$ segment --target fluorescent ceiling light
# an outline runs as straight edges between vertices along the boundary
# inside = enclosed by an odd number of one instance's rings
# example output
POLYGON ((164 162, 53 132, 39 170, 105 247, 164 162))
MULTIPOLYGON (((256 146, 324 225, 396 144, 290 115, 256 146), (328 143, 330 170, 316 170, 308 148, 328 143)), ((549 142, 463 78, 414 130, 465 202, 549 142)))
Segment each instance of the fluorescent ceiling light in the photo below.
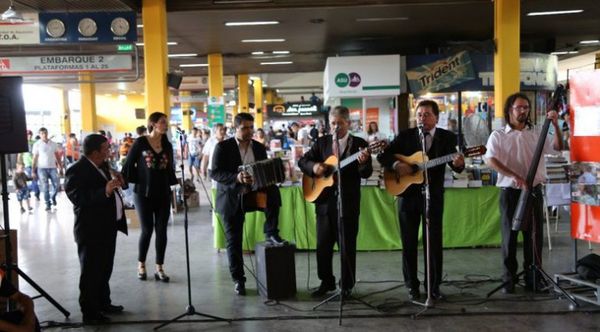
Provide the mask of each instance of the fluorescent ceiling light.
POLYGON ((554 15, 573 14, 579 13, 583 12, 583 9, 578 9, 576 10, 568 10, 554 11, 534 12, 530 12, 526 15, 529 16, 537 16, 554 15))
POLYGON ((2 13, 0 17, 1 21, 21 22, 25 21, 21 14, 14 10, 14 6, 12 1, 10 1, 10 5, 6 11, 2 13))
POLYGON ((270 42, 285 42, 285 39, 245 39, 240 42, 247 43, 260 43, 265 42, 263 43, 270 42))
POLYGON ((199 55, 196 53, 181 53, 179 54, 168 54, 168 57, 195 57, 199 55))
POLYGON ((551 52, 551 55, 560 55, 573 54, 577 54, 580 52, 576 51, 558 51, 554 52, 551 52))
POLYGON ((410 19, 407 17, 382 17, 380 18, 357 18, 356 21, 359 22, 373 22, 392 21, 404 21, 410 19))
POLYGON ((262 51, 254 51, 256 52, 251 52, 252 55, 262 55, 265 53, 262 51))
POLYGON ((591 44, 600 43, 600 40, 583 40, 578 43, 582 44, 591 44))
POLYGON ((248 21, 246 22, 226 22, 225 25, 228 26, 247 26, 266 25, 275 25, 281 23, 278 21, 248 21))
POLYGON ((178 66, 183 67, 208 67, 208 64, 181 64, 178 66))
POLYGON ((288 54, 291 52, 289 51, 274 51, 271 53, 276 54, 288 54))
POLYGON ((142 24, 137 24, 137 28, 142 28, 145 26, 142 24))
MULTIPOLYGON (((178 45, 178 42, 167 42, 167 45, 171 46, 178 45)), ((136 46, 139 46, 143 47, 144 45, 144 43, 142 42, 138 43, 135 43, 136 46)))
POLYGON ((293 62, 291 61, 282 61, 278 62, 261 62, 260 65, 280 65, 289 64, 293 64, 293 62))

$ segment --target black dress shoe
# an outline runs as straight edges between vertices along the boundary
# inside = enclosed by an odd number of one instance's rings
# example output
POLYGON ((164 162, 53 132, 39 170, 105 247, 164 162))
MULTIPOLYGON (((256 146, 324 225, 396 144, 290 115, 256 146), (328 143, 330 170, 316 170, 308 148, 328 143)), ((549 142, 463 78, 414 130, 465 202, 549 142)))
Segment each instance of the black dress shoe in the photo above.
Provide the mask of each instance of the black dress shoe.
POLYGON ((316 298, 318 298, 324 296, 327 292, 332 291, 334 291, 336 288, 335 283, 324 283, 322 282, 318 289, 315 291, 311 293, 311 297, 316 298))
POLYGON ((276 235, 271 235, 266 237, 266 242, 276 246, 283 246, 288 244, 288 241, 285 240, 280 237, 279 235, 275 234, 276 235))
POLYGON ((106 306, 102 309, 103 314, 108 314, 119 313, 122 312, 124 309, 125 308, 121 305, 114 305, 110 304, 106 306))
POLYGON ((244 296, 246 295, 246 292, 245 283, 241 282, 236 282, 235 285, 234 289, 237 295, 244 296))
POLYGON ((511 294, 515 293, 515 288, 514 284, 511 283, 506 285, 502 288, 502 293, 505 294, 511 294))
POLYGON ((418 300, 420 297, 420 292, 418 287, 414 287, 416 288, 409 288, 409 300, 413 301, 414 300, 418 300))
POLYGON ((446 296, 438 289, 439 290, 434 290, 431 295, 434 300, 445 300, 446 298, 446 296))
POLYGON ((86 324, 99 324, 106 323, 110 321, 110 318, 106 316, 99 312, 95 312, 97 313, 84 313, 83 316, 83 323, 86 324))

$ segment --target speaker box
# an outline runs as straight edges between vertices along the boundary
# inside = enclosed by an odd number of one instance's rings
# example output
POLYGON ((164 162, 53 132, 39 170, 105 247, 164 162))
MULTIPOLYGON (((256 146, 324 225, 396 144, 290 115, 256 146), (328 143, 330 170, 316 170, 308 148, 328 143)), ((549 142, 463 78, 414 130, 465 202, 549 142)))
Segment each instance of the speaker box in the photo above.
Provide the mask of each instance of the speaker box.
POLYGON ((22 93, 22 77, 0 77, 0 154, 26 152, 28 151, 28 145, 26 131, 26 123, 23 98, 22 93))
POLYGON ((288 298, 295 296, 296 292, 295 263, 295 245, 291 244, 283 246, 273 246, 266 242, 256 243, 255 250, 257 265, 257 288, 260 295, 267 298, 276 300, 288 298))
POLYGON ((171 87, 175 89, 179 89, 180 86, 183 78, 181 75, 171 73, 167 73, 167 86, 171 87))

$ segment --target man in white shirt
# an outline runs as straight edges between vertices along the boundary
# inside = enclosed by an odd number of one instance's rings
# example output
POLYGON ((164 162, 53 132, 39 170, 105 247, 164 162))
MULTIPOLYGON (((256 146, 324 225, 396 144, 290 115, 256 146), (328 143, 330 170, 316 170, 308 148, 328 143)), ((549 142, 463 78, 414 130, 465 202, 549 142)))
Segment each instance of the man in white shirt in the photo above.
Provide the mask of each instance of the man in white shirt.
MULTIPOLYGON (((517 271, 518 265, 516 254, 518 231, 512 231, 512 220, 522 189, 526 189, 526 179, 539 138, 539 131, 535 130, 530 120, 531 103, 527 96, 521 93, 517 93, 508 97, 504 107, 504 117, 506 124, 504 128, 494 131, 490 136, 487 143, 487 151, 485 158, 489 165, 498 172, 497 186, 502 189, 500 196, 503 265, 503 280, 506 284, 503 293, 514 293, 514 286, 518 281, 517 271)), ((544 158, 541 157, 533 183, 533 188, 529 188, 532 192, 532 212, 528 218, 533 218, 534 223, 524 219, 523 225, 529 225, 523 232, 524 243, 523 250, 526 288, 535 291, 539 285, 540 276, 536 276, 533 270, 533 265, 540 267, 543 236, 542 228, 543 212, 542 194, 540 184, 546 180, 544 158)), ((547 117, 551 119, 555 130, 554 138, 546 137, 543 153, 549 154, 562 149, 562 142, 560 129, 557 122, 558 116, 557 112, 553 110, 547 113, 547 117)))
POLYGON ((192 130, 192 134, 189 138, 187 142, 187 154, 189 162, 189 169, 191 176, 191 180, 194 181, 194 169, 196 170, 196 174, 200 177, 200 162, 202 158, 202 139, 199 129, 194 127, 192 130))
MULTIPOLYGON (((208 171, 212 170, 212 162, 214 150, 217 144, 225 139, 227 129, 222 123, 218 123, 213 127, 214 135, 208 139, 204 146, 202 150, 202 161, 200 169, 201 173, 205 179, 208 177, 208 171)), ((213 187, 216 187, 215 183, 213 181, 213 187)))
POLYGON ((33 165, 33 172, 32 174, 34 179, 39 178, 39 182, 41 189, 44 193, 44 197, 46 204, 46 211, 51 211, 51 207, 52 205, 56 206, 56 196, 60 186, 59 171, 62 173, 63 169, 63 164, 60 158, 59 151, 59 146, 54 142, 48 138, 48 132, 46 128, 42 127, 39 131, 40 139, 34 143, 32 150, 33 158, 32 167, 33 165), (50 191, 49 180, 52 186, 52 191, 50 191))

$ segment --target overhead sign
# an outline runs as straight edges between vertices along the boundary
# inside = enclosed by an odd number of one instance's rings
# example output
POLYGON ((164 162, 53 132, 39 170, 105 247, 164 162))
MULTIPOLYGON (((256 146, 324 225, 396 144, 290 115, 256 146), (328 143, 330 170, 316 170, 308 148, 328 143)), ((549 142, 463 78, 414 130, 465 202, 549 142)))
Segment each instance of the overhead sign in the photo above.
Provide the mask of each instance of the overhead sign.
POLYGON ((313 117, 318 115, 319 109, 317 105, 313 105, 309 103, 288 103, 286 104, 267 105, 267 113, 269 118, 296 117, 313 117))
POLYGON ((411 92, 416 96, 429 92, 437 92, 444 89, 476 78, 471 59, 467 51, 463 51, 450 57, 417 67, 407 71, 406 73, 411 92))
POLYGON ((58 73, 79 72, 83 71, 90 72, 124 72, 132 70, 132 59, 131 55, 52 55, 48 56, 22 57, 0 57, 0 75, 9 74, 52 73, 58 73))
MULTIPOLYGON (((209 86, 209 80, 208 76, 184 76, 178 90, 207 90, 209 86)), ((232 75, 223 76, 223 88, 229 89, 236 88, 236 77, 232 75)))
POLYGON ((137 33, 136 14, 133 12, 75 12, 65 13, 45 12, 39 14, 39 36, 41 43, 93 43, 97 42, 108 43, 112 43, 133 42, 137 41, 137 33))
POLYGON ((20 45, 39 44, 40 42, 38 13, 22 13, 24 21, 15 22, 5 21, 0 22, 0 45, 20 45))
POLYGON ((400 94, 400 55, 383 55, 381 56, 363 56, 341 57, 330 57, 327 60, 323 81, 325 101, 327 102, 330 98, 347 97, 384 96, 392 96, 400 94))
POLYGON ((213 96, 208 98, 208 124, 211 128, 214 124, 219 123, 224 124, 226 119, 225 113, 225 109, 224 100, 223 96, 215 97, 213 96))
MULTIPOLYGON (((551 91, 555 89, 557 82, 557 73, 558 63, 556 55, 552 55, 537 53, 521 53, 520 58, 520 89, 530 91, 551 91)), ((436 92, 477 91, 490 91, 494 89, 494 64, 493 55, 487 54, 470 53, 469 56, 472 62, 475 78, 473 79, 456 82, 452 85, 441 89, 436 92)), ((431 55, 411 56, 406 56, 406 61, 407 73, 425 65, 448 58, 438 54, 431 55)))

